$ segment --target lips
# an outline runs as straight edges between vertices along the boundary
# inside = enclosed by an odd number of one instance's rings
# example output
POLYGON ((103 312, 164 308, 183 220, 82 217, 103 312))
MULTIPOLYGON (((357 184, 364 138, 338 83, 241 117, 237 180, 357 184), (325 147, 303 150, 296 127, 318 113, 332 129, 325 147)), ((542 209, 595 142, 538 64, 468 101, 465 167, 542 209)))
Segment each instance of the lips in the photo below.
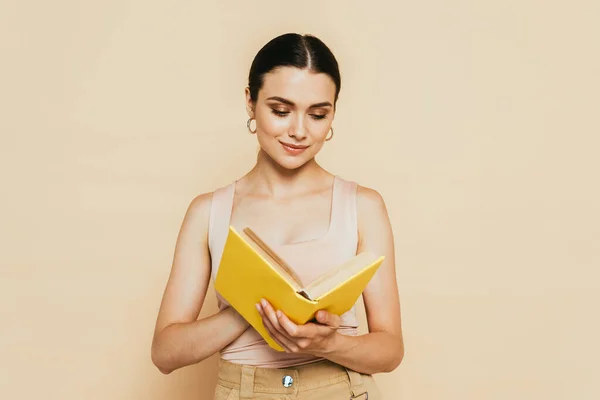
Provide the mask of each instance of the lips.
POLYGON ((287 153, 295 156, 300 154, 308 148, 310 146, 304 146, 286 143, 284 142, 280 142, 283 148, 287 153))
POLYGON ((283 142, 279 142, 283 145, 292 148, 292 149, 303 150, 307 148, 308 148, 308 146, 304 146, 291 144, 283 142))

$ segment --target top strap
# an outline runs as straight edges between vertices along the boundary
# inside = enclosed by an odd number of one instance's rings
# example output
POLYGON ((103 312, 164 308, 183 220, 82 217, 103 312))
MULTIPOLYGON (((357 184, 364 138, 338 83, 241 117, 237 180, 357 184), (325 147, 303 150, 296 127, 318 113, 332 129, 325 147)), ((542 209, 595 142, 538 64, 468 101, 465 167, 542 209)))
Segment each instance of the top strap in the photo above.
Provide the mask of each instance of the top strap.
POLYGON ((215 190, 213 193, 210 210, 208 237, 208 244, 211 256, 211 264, 212 266, 211 273, 214 279, 216 272, 216 268, 219 264, 229 231, 229 227, 233 205, 235 189, 234 182, 215 190))
POLYGON ((337 184, 334 187, 332 210, 332 229, 336 231, 335 235, 342 235, 350 240, 351 243, 358 243, 358 232, 357 211, 356 202, 357 184, 352 181, 348 181, 339 177, 336 177, 337 184))

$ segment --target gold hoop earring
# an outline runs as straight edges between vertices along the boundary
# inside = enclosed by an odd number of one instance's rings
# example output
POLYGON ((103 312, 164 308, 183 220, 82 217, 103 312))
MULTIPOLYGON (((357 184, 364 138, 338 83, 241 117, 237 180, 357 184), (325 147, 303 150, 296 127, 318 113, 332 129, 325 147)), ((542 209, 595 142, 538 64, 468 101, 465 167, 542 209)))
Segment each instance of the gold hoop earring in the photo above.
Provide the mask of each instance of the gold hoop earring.
POLYGON ((331 134, 327 139, 327 136, 325 140, 327 141, 331 140, 334 134, 333 128, 330 128, 331 132, 331 134))
POLYGON ((250 127, 251 121, 255 118, 251 118, 249 119, 248 119, 247 123, 247 127, 249 131, 251 134, 255 134, 257 130, 257 128, 254 129, 254 132, 250 127))

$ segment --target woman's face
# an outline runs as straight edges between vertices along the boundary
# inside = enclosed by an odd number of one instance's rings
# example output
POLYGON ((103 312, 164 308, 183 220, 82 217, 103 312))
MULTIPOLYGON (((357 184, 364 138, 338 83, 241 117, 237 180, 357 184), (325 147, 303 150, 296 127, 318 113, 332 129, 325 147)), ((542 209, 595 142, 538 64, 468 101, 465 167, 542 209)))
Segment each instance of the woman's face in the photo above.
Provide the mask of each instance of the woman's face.
POLYGON ((273 160, 286 169, 294 169, 299 167, 314 158, 322 147, 331 127, 334 116, 334 103, 336 88, 335 84, 329 76, 323 73, 316 73, 293 67, 280 67, 265 75, 263 86, 258 93, 256 104, 252 103, 248 89, 246 89, 246 97, 248 114, 256 120, 256 135, 262 150, 270 156, 273 160))

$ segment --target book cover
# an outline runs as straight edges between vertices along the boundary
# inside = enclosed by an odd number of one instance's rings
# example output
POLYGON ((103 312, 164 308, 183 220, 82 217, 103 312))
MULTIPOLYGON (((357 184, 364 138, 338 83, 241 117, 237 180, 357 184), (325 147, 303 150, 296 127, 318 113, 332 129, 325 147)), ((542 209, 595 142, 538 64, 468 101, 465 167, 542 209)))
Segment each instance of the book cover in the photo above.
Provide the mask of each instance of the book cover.
POLYGON ((230 226, 215 282, 215 289, 265 340, 272 348, 279 351, 284 351, 269 335, 255 306, 263 298, 270 302, 275 309, 279 309, 297 324, 304 324, 314 318, 317 311, 323 309, 335 314, 340 315, 350 310, 359 298, 364 289, 383 261, 384 257, 366 253, 356 255, 343 264, 334 266, 327 272, 306 286, 302 286, 291 268, 250 229, 246 228, 240 232, 230 226))

